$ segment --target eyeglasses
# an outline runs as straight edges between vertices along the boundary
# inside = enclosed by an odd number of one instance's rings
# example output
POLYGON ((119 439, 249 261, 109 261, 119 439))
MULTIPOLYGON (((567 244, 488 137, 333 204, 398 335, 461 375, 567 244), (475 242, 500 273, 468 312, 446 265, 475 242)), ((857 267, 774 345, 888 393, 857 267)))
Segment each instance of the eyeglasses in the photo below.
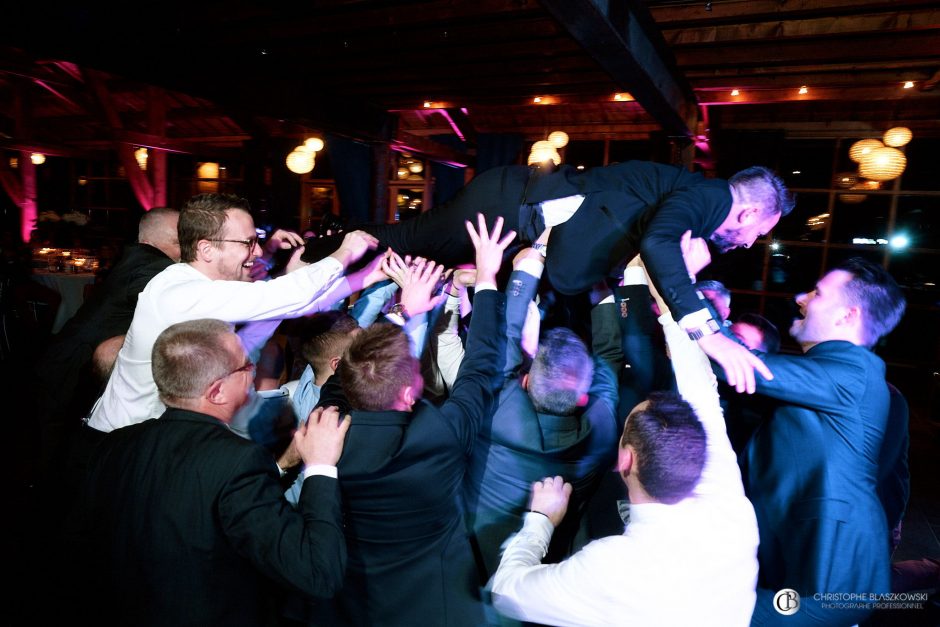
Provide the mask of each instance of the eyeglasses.
POLYGON ((224 242, 237 243, 246 246, 249 252, 253 250, 255 246, 259 243, 259 237, 255 237, 250 239, 243 239, 239 240, 235 239, 215 239, 210 241, 217 242, 224 242))
POLYGON ((256 366, 250 359, 246 359, 246 363, 239 367, 216 379, 215 381, 220 381, 234 374, 247 371, 253 371, 256 366))

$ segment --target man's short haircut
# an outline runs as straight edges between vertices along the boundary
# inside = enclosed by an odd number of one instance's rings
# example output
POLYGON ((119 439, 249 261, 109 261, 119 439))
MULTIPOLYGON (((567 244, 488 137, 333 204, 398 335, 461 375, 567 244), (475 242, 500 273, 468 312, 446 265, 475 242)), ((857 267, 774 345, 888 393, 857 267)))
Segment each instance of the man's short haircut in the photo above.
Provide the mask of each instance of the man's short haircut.
POLYGON ((842 289, 848 305, 860 307, 862 314, 864 344, 869 347, 874 346, 880 338, 889 333, 895 328, 905 312, 906 300, 901 289, 893 277, 880 265, 859 257, 851 257, 831 269, 849 272, 854 277, 842 289))
POLYGON ((786 187, 783 181, 770 170, 761 166, 753 166, 740 171, 732 176, 728 182, 745 200, 759 204, 762 208, 762 216, 777 215, 786 216, 791 212, 795 204, 793 196, 786 187))
POLYGON ((760 331, 762 338, 759 350, 771 354, 779 352, 781 340, 779 331, 773 323, 762 315, 752 312, 745 312, 738 317, 736 322, 749 325, 760 331))
POLYGON ((224 194, 208 193, 194 196, 185 204, 180 214, 178 230, 182 262, 190 262, 196 260, 196 246, 199 241, 204 239, 208 240, 217 239, 221 237, 227 215, 226 211, 230 209, 240 209, 250 213, 249 204, 247 200, 232 194, 224 194))
POLYGON ((621 447, 632 446, 636 453, 635 460, 637 477, 648 494, 659 502, 673 505, 690 495, 699 481, 705 461, 706 447, 706 435, 703 427, 689 404, 672 392, 655 392, 650 395, 647 407, 633 413, 628 417, 620 443, 621 447))
POLYGON ((379 322, 358 333, 346 351, 337 370, 346 396, 352 408, 369 411, 382 411, 392 409, 402 388, 414 384, 419 370, 419 363, 411 354, 408 338, 398 326, 379 322))
POLYGON ((536 411, 556 415, 569 415, 574 413, 582 396, 588 392, 593 378, 593 362, 583 342, 569 329, 558 327, 549 331, 543 336, 529 372, 527 391, 536 411))
POLYGON ((159 239, 166 235, 164 231, 165 224, 164 220, 169 217, 178 217, 179 213, 174 209, 167 207, 155 207, 144 213, 139 222, 138 233, 138 241, 151 240, 155 238, 159 239))
POLYGON ((199 319, 170 325, 158 337, 152 350, 152 365, 153 377, 162 401, 171 407, 179 400, 199 398, 212 383, 242 365, 233 362, 232 356, 225 346, 224 337, 233 332, 233 326, 229 323, 213 319, 199 319))
POLYGON ((359 328, 357 321, 345 312, 334 310, 315 314, 306 319, 302 327, 303 343, 301 349, 303 359, 312 365, 315 372, 322 373, 331 358, 342 355, 353 339, 352 332, 359 328))

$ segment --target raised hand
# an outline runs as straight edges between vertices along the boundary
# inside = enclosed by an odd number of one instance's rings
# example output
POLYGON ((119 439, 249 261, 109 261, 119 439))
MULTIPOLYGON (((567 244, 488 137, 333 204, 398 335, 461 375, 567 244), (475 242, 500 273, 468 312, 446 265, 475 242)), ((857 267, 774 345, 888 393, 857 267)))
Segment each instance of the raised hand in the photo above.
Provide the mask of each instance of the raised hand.
POLYGON ((304 245, 304 240, 302 236, 292 231, 281 229, 275 230, 265 243, 264 248, 266 254, 273 254, 278 250, 284 250, 304 245))
POLYGON ((478 226, 476 230, 468 220, 465 224, 476 251, 476 264, 477 273, 476 280, 477 284, 483 282, 496 284, 496 275, 500 267, 503 255, 507 246, 516 236, 516 231, 510 231, 500 240, 503 223, 503 217, 498 217, 494 223, 492 233, 489 232, 483 215, 478 213, 477 219, 478 226))
POLYGON ((756 370, 767 380, 773 379, 773 375, 764 362, 741 345, 719 333, 715 333, 701 338, 698 343, 702 350, 712 359, 724 368, 727 383, 739 392, 755 393, 756 383, 754 372, 756 370))
POLYGON ((442 265, 420 258, 401 273, 402 287, 400 299, 401 304, 409 315, 413 316, 429 311, 438 305, 444 296, 435 294, 438 288, 445 269, 442 265))
POLYGON ((687 271, 691 277, 696 276, 699 272, 710 264, 711 260, 711 255, 707 243, 704 238, 692 238, 691 230, 687 230, 682 236, 680 240, 680 247, 687 271))
POLYGON ((363 231, 356 230, 346 234, 339 248, 331 255, 346 267, 360 259, 368 250, 375 249, 378 245, 378 240, 373 236, 363 231))

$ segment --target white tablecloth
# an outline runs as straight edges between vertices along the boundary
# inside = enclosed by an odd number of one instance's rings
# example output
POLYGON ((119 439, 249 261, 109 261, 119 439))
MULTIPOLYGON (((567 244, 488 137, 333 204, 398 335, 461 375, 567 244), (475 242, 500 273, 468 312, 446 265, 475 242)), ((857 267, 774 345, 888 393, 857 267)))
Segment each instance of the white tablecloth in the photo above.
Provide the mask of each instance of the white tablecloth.
POLYGON ((94 273, 57 273, 36 271, 31 276, 33 280, 56 291, 62 298, 51 330, 53 334, 59 332, 67 321, 76 313, 83 303, 85 286, 93 283, 95 279, 94 273))

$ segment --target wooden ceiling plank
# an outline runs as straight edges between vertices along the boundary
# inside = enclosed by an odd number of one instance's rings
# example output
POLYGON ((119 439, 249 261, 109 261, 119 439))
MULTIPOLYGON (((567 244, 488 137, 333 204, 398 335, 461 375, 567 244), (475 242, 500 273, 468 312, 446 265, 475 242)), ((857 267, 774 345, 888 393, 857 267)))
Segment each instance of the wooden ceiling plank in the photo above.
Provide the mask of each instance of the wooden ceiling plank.
POLYGON ((675 51, 676 60, 683 70, 714 68, 784 65, 791 65, 795 59, 812 59, 814 64, 843 63, 853 62, 862 66, 869 60, 882 62, 886 60, 911 60, 920 61, 932 59, 940 64, 940 49, 937 31, 911 31, 902 35, 881 33, 855 36, 834 37, 829 39, 799 39, 791 40, 742 42, 734 44, 681 47, 675 51))
POLYGON ((860 15, 847 15, 810 19, 724 25, 708 27, 664 29, 663 36, 670 45, 677 48, 688 45, 725 43, 738 41, 769 40, 792 37, 829 37, 846 34, 897 32, 919 29, 936 29, 940 23, 940 10, 924 9, 919 11, 914 11, 860 15))
POLYGON ((892 12, 934 5, 934 0, 905 0, 901 1, 877 0, 740 0, 712 2, 709 10, 704 2, 678 6, 673 4, 656 6, 657 2, 648 2, 650 14, 663 28, 701 27, 705 25, 751 21, 755 22, 785 19, 811 19, 816 16, 881 12, 892 12))
POLYGON ((607 12, 603 12, 599 4, 589 0, 540 0, 543 5, 611 76, 616 84, 628 91, 662 126, 671 135, 691 138, 697 122, 697 103, 689 85, 675 67, 667 49, 641 2, 633 1, 607 5, 607 12))

